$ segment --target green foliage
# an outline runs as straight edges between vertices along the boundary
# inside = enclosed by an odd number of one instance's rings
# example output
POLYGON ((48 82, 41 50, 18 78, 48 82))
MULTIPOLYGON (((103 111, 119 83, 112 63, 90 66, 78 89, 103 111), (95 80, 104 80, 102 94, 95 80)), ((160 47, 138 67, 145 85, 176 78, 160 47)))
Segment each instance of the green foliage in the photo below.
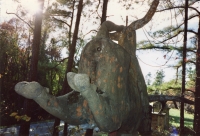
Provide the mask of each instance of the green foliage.
POLYGON ((57 95, 60 90, 61 90, 62 86, 62 82, 64 78, 65 72, 65 68, 64 63, 59 64, 61 63, 54 61, 53 61, 46 63, 42 63, 44 62, 39 61, 38 66, 38 72, 40 83, 44 86, 48 87, 49 88, 51 92, 50 93, 54 95, 57 95))
POLYGON ((67 17, 72 13, 65 10, 55 9, 53 10, 52 11, 51 9, 50 14, 55 15, 61 15, 67 17))
MULTIPOLYGON (((163 79, 164 78, 164 74, 161 69, 161 71, 157 71, 156 76, 153 82, 153 84, 147 84, 147 90, 149 94, 160 93, 158 94, 171 95, 175 95, 179 96, 181 93, 181 82, 182 82, 181 78, 177 79, 173 79, 167 82, 164 82, 163 79)), ((187 69, 191 72, 188 73, 188 77, 190 77, 192 78, 188 78, 187 82, 186 83, 186 89, 194 88, 195 83, 194 79, 195 80, 194 70, 191 69, 191 68, 187 69)), ((149 79, 147 78, 148 74, 146 77, 146 80, 150 80, 151 82, 151 76, 149 79)))
POLYGON ((166 37, 170 38, 171 37, 171 33, 172 31, 175 35, 176 34, 179 32, 179 28, 178 30, 176 26, 168 26, 166 27, 161 30, 156 31, 152 33, 152 36, 157 38, 162 37, 166 37))
POLYGON ((14 111, 20 111, 19 105, 21 105, 19 103, 23 101, 23 98, 22 98, 16 94, 14 90, 14 86, 18 81, 22 81, 27 79, 28 75, 28 71, 27 66, 29 66, 29 62, 27 58, 29 57, 27 50, 23 48, 19 48, 18 45, 20 37, 19 36, 16 31, 16 29, 13 24, 17 20, 10 20, 10 21, 0 24, 0 60, 1 64, 0 69, 0 88, 1 92, 0 93, 1 97, 0 102, 0 107, 1 115, 0 113, 1 123, 4 124, 9 124, 15 120, 11 118, 10 118, 9 114, 14 111))
POLYGON ((156 73, 155 80, 154 78, 153 86, 154 86, 158 87, 159 86, 163 83, 165 75, 164 76, 164 71, 162 70, 158 70, 156 73))
MULTIPOLYGON (((2 24, 0 24, 0 60, 1 64, 0 69, 0 79, 1 83, 0 87, 1 93, 0 91, 1 96, 0 103, 1 112, 0 116, 1 120, 1 125, 6 125, 17 124, 17 120, 25 119, 24 116, 18 116, 23 114, 22 110, 24 98, 16 93, 14 90, 14 87, 17 82, 23 81, 27 81, 29 77, 30 63, 30 56, 31 58, 30 49, 30 45, 24 45, 25 41, 30 41, 29 36, 26 36, 26 33, 14 25, 19 23, 12 19, 11 21, 5 22, 2 24), (8 116, 15 111, 20 115, 16 115, 15 118, 8 116), (22 33, 25 36, 21 37, 22 33)), ((38 73, 38 81, 44 86, 50 88, 51 93, 55 95, 61 90, 63 79, 65 75, 64 73, 66 67, 64 64, 64 58, 62 61, 60 54, 60 47, 55 45, 56 46, 49 46, 50 48, 46 48, 46 41, 49 35, 44 32, 42 38, 42 42, 39 54, 38 73)), ((36 113, 31 120, 38 120, 39 115, 45 118, 49 117, 46 112, 40 109, 35 103, 30 106, 35 108, 31 111, 36 113)))
POLYGON ((145 80, 148 87, 151 83, 151 72, 150 72, 145 76, 145 80))
MULTIPOLYGON (((156 92, 167 95, 178 95, 178 97, 181 93, 182 80, 181 78, 175 79, 173 79, 167 82, 163 82, 162 76, 163 78, 164 74, 165 73, 158 71, 157 70, 156 77, 153 82, 153 84, 147 84, 147 89, 149 94, 154 94, 156 92), (161 81, 159 80, 162 79, 161 81)), ((195 77, 196 77, 195 73, 195 69, 192 69, 190 66, 187 70, 187 74, 186 78, 187 76, 186 85, 186 89, 193 90, 193 89, 195 86, 195 77)), ((151 77, 149 77, 149 79, 148 78, 148 74, 146 77, 146 81, 147 80, 150 80, 151 82, 151 77)))
POLYGON ((189 67, 187 70, 188 75, 187 73, 187 75, 188 79, 186 83, 187 88, 193 88, 195 86, 195 82, 196 78, 195 80, 196 76, 196 70, 194 69, 191 68, 193 67, 189 67))
POLYGON ((181 91, 181 80, 175 81, 177 80, 170 80, 172 81, 162 83, 162 84, 158 86, 152 85, 148 86, 147 89, 149 94, 153 94, 158 91, 158 93, 160 93, 166 95, 180 95, 181 91))
POLYGON ((58 2, 64 5, 69 3, 70 2, 74 1, 72 0, 55 0, 58 2))
POLYGON ((140 41, 137 45, 137 50, 150 50, 154 49, 162 51, 171 51, 176 49, 172 46, 170 45, 161 45, 163 46, 152 44, 153 43, 149 43, 149 41, 142 40, 144 41, 140 41))

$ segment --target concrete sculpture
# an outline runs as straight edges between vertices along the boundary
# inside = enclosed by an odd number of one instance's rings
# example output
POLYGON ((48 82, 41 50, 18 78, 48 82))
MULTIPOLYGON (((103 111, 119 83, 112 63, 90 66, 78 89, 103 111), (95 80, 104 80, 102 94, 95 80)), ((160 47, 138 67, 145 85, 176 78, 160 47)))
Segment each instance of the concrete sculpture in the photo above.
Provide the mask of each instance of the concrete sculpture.
POLYGON ((100 130, 109 133, 117 131, 119 135, 137 135, 137 131, 144 133, 149 130, 150 118, 149 102, 145 82, 135 53, 136 51, 136 30, 142 27, 150 21, 155 12, 159 2, 159 0, 154 0, 147 14, 141 19, 135 21, 126 27, 121 25, 119 26, 109 21, 104 22, 98 32, 96 37, 85 46, 82 52, 79 67, 78 74, 71 72, 67 74, 68 82, 70 86, 74 91, 62 96, 56 97, 51 95, 47 92, 47 88, 43 87, 38 82, 21 82, 15 85, 16 92, 25 97, 36 101, 40 106, 53 115, 71 124, 76 125, 88 123, 91 124, 91 128, 96 126, 100 128, 100 130), (118 44, 117 44, 110 39, 118 41, 118 44), (110 31, 115 31, 115 33, 109 34, 110 31))

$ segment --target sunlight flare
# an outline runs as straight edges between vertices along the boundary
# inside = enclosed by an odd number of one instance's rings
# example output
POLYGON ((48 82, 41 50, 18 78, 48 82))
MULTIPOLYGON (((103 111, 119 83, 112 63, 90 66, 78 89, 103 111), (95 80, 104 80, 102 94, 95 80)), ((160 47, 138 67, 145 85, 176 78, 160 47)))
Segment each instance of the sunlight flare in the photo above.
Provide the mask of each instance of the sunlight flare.
POLYGON ((38 0, 28 0, 30 1, 24 0, 20 0, 21 5, 27 10, 28 10, 29 13, 33 15, 39 11, 40 9, 40 2, 39 4, 38 0))

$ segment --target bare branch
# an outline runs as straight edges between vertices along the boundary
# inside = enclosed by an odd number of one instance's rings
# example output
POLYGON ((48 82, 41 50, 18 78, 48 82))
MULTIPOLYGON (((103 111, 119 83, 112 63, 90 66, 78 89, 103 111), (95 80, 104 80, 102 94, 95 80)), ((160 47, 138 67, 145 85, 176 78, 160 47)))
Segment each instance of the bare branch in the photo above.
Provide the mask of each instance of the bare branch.
POLYGON ((196 62, 195 62, 191 60, 187 60, 186 64, 187 63, 191 63, 195 65, 196 65, 196 62))
MULTIPOLYGON (((158 12, 160 12, 173 9, 178 8, 183 8, 184 9, 186 7, 182 6, 177 6, 175 7, 171 7, 164 9, 155 11, 158 12)), ((194 10, 199 14, 200 14, 200 13, 196 8, 192 7, 187 7, 194 10)))
POLYGON ((180 64, 176 66, 176 78, 175 83, 179 82, 178 81, 178 72, 179 68, 183 65, 180 64))
POLYGON ((174 35, 169 38, 166 39, 160 42, 156 43, 157 44, 163 43, 179 35, 179 34, 183 32, 183 30, 178 31, 175 35, 174 35))
MULTIPOLYGON (((180 24, 178 25, 180 26, 178 26, 170 31, 171 32, 166 33, 163 37, 168 35, 172 32, 178 30, 184 23, 184 22, 180 24)), ((198 35, 198 33, 192 30, 188 30, 188 32, 191 32, 195 34, 196 35, 198 35)), ((168 40, 171 39, 170 37, 169 39, 167 39, 163 41, 161 41, 155 44, 163 43, 168 40)), ((197 17, 197 15, 192 15, 194 16, 191 16, 187 19, 189 20, 195 17, 197 17)), ((148 36, 153 37, 151 35, 148 36)))
POLYGON ((54 17, 52 17, 53 19, 57 21, 65 24, 69 27, 71 26, 66 22, 62 20, 58 19, 54 17))
MULTIPOLYGON (((164 43, 165 42, 177 36, 181 33, 185 31, 183 30, 179 30, 176 34, 164 40, 157 43, 156 44, 164 43)), ((187 32, 190 32, 196 35, 198 35, 198 33, 190 29, 190 31, 188 28, 187 32)), ((178 29, 178 28, 177 27, 177 29, 178 29)))
POLYGON ((15 13, 10 13, 6 11, 7 14, 14 14, 16 16, 25 23, 30 27, 33 32, 34 30, 34 28, 27 22, 15 13))
POLYGON ((95 32, 99 32, 96 30, 90 30, 90 31, 86 33, 83 37, 85 37, 85 36, 93 31, 95 32))
POLYGON ((59 61, 56 61, 59 63, 54 66, 48 69, 54 69, 63 62, 67 59, 69 58, 67 57, 59 61))
POLYGON ((198 35, 198 33, 190 29, 188 29, 187 32, 190 32, 196 35, 198 35))
MULTIPOLYGON (((172 31, 174 31, 180 28, 184 24, 184 22, 180 24, 179 24, 180 25, 173 29, 172 31)), ((198 33, 190 30, 188 30, 188 32, 191 32, 197 35, 198 33)), ((194 18, 194 16, 192 16, 188 18, 189 21, 191 19, 194 18)), ((169 34, 170 32, 166 34, 169 34)), ((196 17, 196 16, 195 17, 196 17)))
POLYGON ((188 89, 186 89, 184 90, 190 92, 195 93, 194 90, 188 89))
MULTIPOLYGON (((170 46, 159 46, 151 45, 149 46, 137 48, 137 50, 142 50, 155 49, 168 50, 178 50, 178 51, 182 49, 176 47, 170 46)), ((196 53, 197 52, 191 49, 185 49, 190 52, 196 53)))

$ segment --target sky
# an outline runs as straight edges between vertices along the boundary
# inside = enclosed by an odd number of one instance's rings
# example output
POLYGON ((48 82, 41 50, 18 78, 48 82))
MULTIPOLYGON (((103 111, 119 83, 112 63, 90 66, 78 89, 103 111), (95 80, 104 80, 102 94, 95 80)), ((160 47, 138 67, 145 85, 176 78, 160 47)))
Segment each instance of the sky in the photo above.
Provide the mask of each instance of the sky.
POLYGON ((5 13, 11 11, 11 10, 16 8, 15 4, 14 6, 12 0, 0 0, 0 22, 4 22, 2 21, 7 20, 13 17, 15 16, 13 15, 9 15, 5 13))
MULTIPOLYGON (((157 70, 162 70, 165 72, 165 76, 164 80, 166 81, 170 81, 171 79, 175 79, 176 75, 176 70, 173 68, 169 68, 168 65, 172 65, 177 61, 175 57, 178 57, 175 52, 171 52, 167 54, 166 55, 166 52, 157 51, 148 50, 144 51, 137 51, 137 56, 144 76, 146 76, 150 71, 152 75, 152 78, 154 78, 157 70)), ((120 23, 124 25, 122 21, 121 20, 121 15, 125 20, 125 16, 128 15, 129 19, 129 21, 133 21, 137 18, 139 19, 143 17, 147 12, 149 8, 149 6, 133 4, 134 8, 135 9, 126 11, 124 7, 123 9, 120 4, 119 4, 114 1, 115 0, 111 1, 116 3, 109 3, 108 6, 108 16, 113 14, 116 16, 112 16, 108 19, 115 22, 117 22, 117 24, 121 24, 120 23)), ((181 18, 177 18, 177 22, 171 22, 170 20, 171 16, 171 12, 167 12, 163 13, 164 12, 160 13, 155 13, 151 21, 146 25, 142 28, 136 31, 137 35, 137 42, 144 40, 151 39, 145 31, 150 29, 153 31, 165 28, 165 27, 175 25, 180 21, 183 19, 181 18)), ((199 28, 198 27, 198 18, 197 18, 190 20, 188 23, 188 28, 195 29, 199 28)), ((176 45, 178 46, 182 46, 183 42, 181 40, 181 42, 176 45)), ((200 5, 196 4, 195 6, 197 7, 200 12, 200 5)), ((175 41, 177 41, 182 38, 183 40, 183 37, 179 37, 179 39, 175 39, 175 41)), ((191 36, 188 32, 188 38, 192 37, 191 36)), ((191 13, 190 9, 189 11, 189 15, 191 13)), ((190 44, 189 41, 188 44, 190 44)), ((160 4, 158 7, 159 8, 160 4)))
MULTIPOLYGON (((163 52, 156 51, 152 51, 148 50, 149 51, 137 51, 137 56, 144 76, 146 76, 150 71, 153 79, 157 70, 164 70, 165 74, 165 79, 163 80, 168 81, 174 78, 176 73, 174 69, 171 68, 167 68, 166 69, 167 65, 171 65, 177 60, 173 59, 176 57, 170 57, 171 55, 176 56, 175 52, 171 52, 167 54, 163 52)), ((108 2, 108 6, 107 15, 109 16, 107 19, 119 25, 125 25, 124 21, 127 15, 128 15, 129 24, 133 21, 137 19, 142 18, 147 12, 149 8, 149 6, 147 5, 143 5, 133 4, 133 9, 131 10, 126 10, 126 8, 121 6, 122 5, 115 1, 117 0, 110 0, 109 4, 108 2)), ((170 14, 164 13, 156 13, 151 21, 144 27, 136 31, 137 35, 137 42, 150 38, 145 31, 152 30, 156 30, 161 29, 167 26, 176 24, 176 22, 169 22, 170 14)), ((16 7, 17 6, 13 4, 13 0, 0 0, 0 22, 1 22, 15 16, 11 15, 7 15, 5 11, 11 12, 15 11, 16 7)), ((29 0, 28 4, 26 0, 22 0, 23 4, 23 6, 27 8, 33 14, 35 11, 37 4, 35 4, 37 0, 29 0)), ((194 28, 192 27, 196 28, 198 23, 197 24, 198 20, 193 20, 189 22, 189 27, 194 28)))
MULTIPOLYGON (((8 20, 8 19, 16 16, 13 15, 9 15, 5 13, 7 12, 15 12, 17 7, 16 2, 13 1, 15 0, 0 0, 0 22, 2 22, 4 20, 8 20)), ((19 0, 22 4, 23 7, 25 7, 25 9, 29 10, 30 14, 34 14, 39 8, 37 1, 38 0, 28 0, 28 3, 27 0, 19 0)))
MULTIPOLYGON (((165 81, 168 81, 174 78, 176 73, 174 72, 176 71, 171 69, 173 68, 166 68, 165 66, 161 66, 166 63, 167 60, 162 57, 164 56, 163 52, 156 51, 152 51, 148 50, 150 51, 137 51, 137 57, 139 61, 143 74, 145 77, 150 71, 153 79, 156 72, 158 70, 164 70, 165 74, 165 81)), ((118 25, 123 24, 124 26, 124 23, 121 18, 123 17, 125 21, 125 17, 128 15, 130 24, 131 22, 136 20, 136 18, 140 19, 141 18, 146 14, 149 8, 150 7, 146 5, 145 8, 143 4, 142 8, 141 10, 141 5, 139 5, 135 4, 134 7, 133 11, 129 10, 128 11, 119 4, 115 2, 116 3, 109 3, 108 6, 108 13, 107 11, 108 16, 111 15, 116 15, 114 16, 109 17, 109 18, 110 21, 117 22, 118 25), (114 8, 119 10, 113 10, 113 6, 114 8)), ((136 31, 137 35, 137 42, 141 41, 142 40, 147 40, 147 38, 145 34, 144 33, 146 27, 147 30, 147 28, 155 22, 150 22, 143 28, 139 29, 136 31)), ((168 24, 162 22, 162 25, 161 23, 155 28, 158 29, 163 27, 168 24)), ((161 18, 158 20, 162 20, 161 15, 156 15, 158 16, 154 18, 161 18)), ((167 63, 169 64, 174 60, 171 60, 167 63)))

